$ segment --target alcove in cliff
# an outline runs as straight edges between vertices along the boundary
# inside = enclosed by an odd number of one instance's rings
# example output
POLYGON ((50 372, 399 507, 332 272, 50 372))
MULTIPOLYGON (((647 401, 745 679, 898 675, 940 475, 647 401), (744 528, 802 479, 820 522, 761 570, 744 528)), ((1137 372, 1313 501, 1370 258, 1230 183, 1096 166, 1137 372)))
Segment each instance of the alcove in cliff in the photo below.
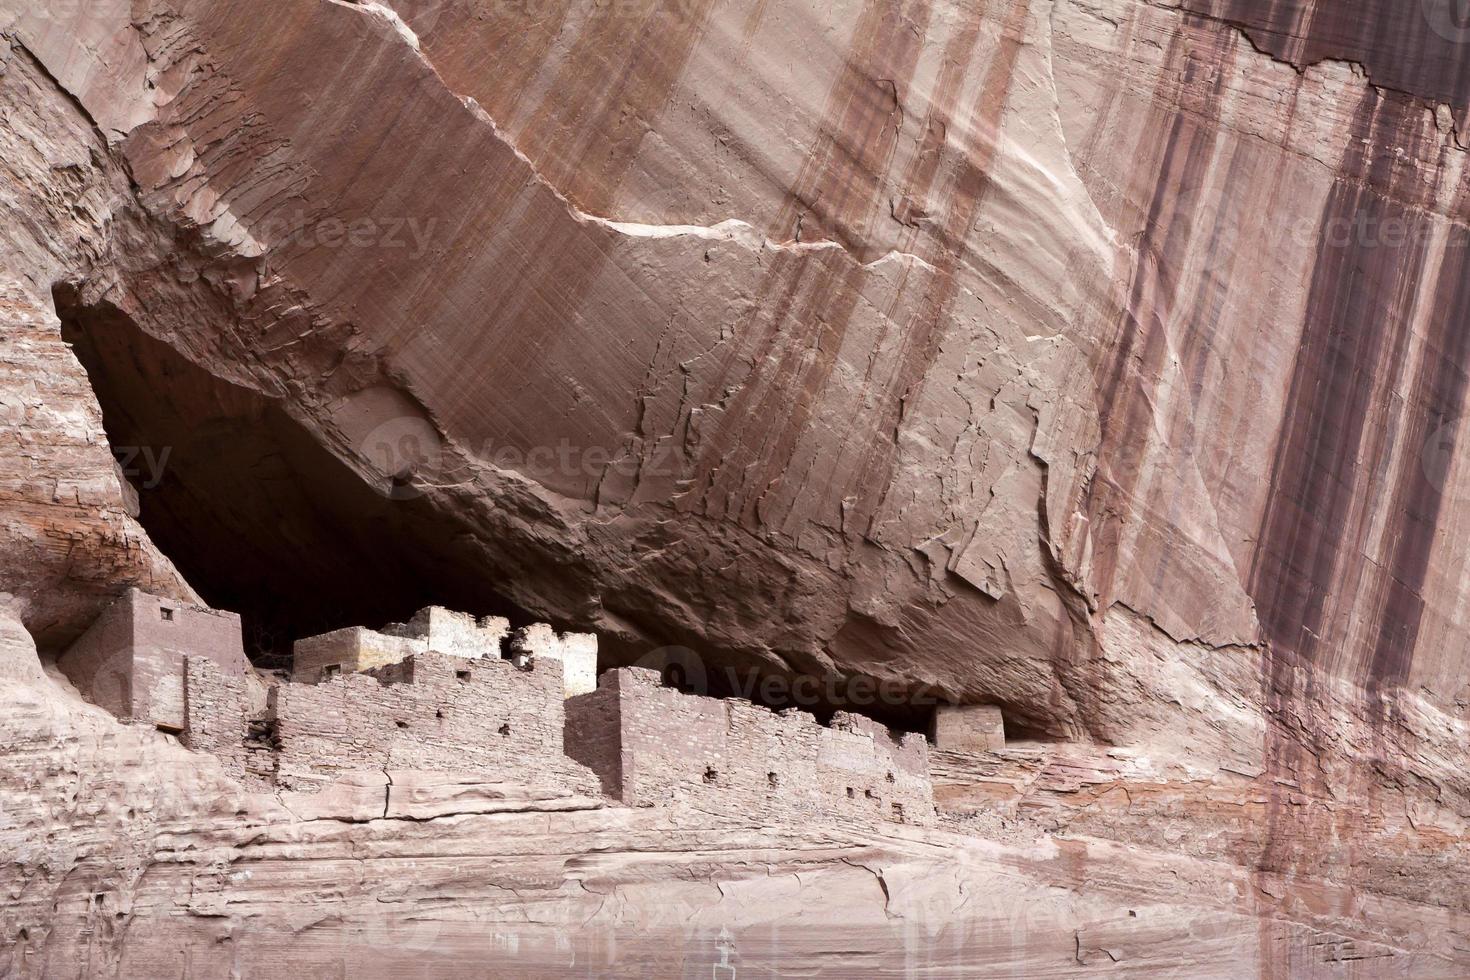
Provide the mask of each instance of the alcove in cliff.
POLYGON ((207 603, 242 614, 248 651, 260 666, 284 666, 293 639, 344 626, 404 620, 422 605, 438 602, 479 614, 495 613, 525 619, 492 591, 485 567, 466 551, 465 536, 423 499, 395 499, 372 487, 322 445, 274 399, 221 379, 142 330, 127 314, 104 302, 84 306, 74 288, 62 285, 53 292, 63 334, 86 371, 100 406, 113 454, 136 495, 139 521, 207 603))

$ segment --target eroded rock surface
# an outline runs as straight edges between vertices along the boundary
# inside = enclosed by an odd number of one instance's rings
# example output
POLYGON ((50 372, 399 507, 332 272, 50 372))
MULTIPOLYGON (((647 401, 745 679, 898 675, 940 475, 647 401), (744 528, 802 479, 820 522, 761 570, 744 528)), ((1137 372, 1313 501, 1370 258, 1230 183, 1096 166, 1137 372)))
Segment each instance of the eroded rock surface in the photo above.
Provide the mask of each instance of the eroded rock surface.
POLYGON ((178 973, 180 947, 268 973, 288 946, 311 963, 373 965, 422 925, 457 956, 525 944, 528 964, 565 967, 570 922, 579 963, 707 968, 733 949, 755 966, 844 950, 858 969, 993 962, 997 973, 1099 968, 1194 975, 1453 976, 1465 974, 1466 681, 1466 449, 1458 431, 1466 384, 1465 47, 1450 3, 1251 4, 1017 0, 978 6, 913 0, 527 5, 458 0, 279 0, 262 9, 244 0, 98 0, 84 4, 3 2, 0 403, 7 417, 0 590, 49 657, 128 584, 181 598, 307 596, 280 615, 290 627, 347 625, 386 600, 506 604, 603 635, 623 663, 669 643, 773 673, 860 675, 1002 708, 1014 724, 1057 745, 980 770, 955 762, 954 834, 887 839, 712 827, 593 803, 366 820, 245 796, 161 737, 118 728, 9 662, 0 674, 18 684, 1 798, 14 844, 1 958, 19 973, 178 973), (176 484, 149 488, 142 447, 172 447, 176 484), (98 403, 115 437, 139 441, 139 473, 118 473, 98 403), (666 962, 671 937, 709 943, 709 957, 666 962), (1033 929, 995 928, 1015 907, 1037 910, 1033 929), (405 882, 384 870, 411 856, 422 871, 405 882))

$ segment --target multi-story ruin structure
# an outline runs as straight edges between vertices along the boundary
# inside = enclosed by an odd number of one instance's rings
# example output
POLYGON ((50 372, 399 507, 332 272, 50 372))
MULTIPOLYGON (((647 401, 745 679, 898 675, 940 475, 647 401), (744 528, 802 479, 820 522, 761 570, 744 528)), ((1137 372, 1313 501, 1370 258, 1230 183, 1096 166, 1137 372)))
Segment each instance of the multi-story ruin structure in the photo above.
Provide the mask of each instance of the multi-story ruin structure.
POLYGON ((293 680, 314 683, 341 673, 352 673, 383 667, 428 652, 463 658, 553 659, 562 662, 566 697, 588 692, 596 688, 597 638, 593 633, 559 633, 547 624, 537 624, 512 632, 507 618, 489 616, 481 618, 432 605, 421 610, 406 623, 391 624, 378 631, 355 626, 296 641, 293 650, 293 680))
MULTIPOLYGON (((921 733, 896 734, 866 717, 839 711, 826 725, 799 709, 776 711, 747 701, 690 695, 664 685, 657 671, 618 667, 598 677, 596 636, 558 632, 543 623, 512 632, 504 618, 477 618, 435 606, 379 631, 353 627, 298 641, 292 680, 271 685, 262 710, 252 710, 238 617, 133 592, 124 595, 62 659, 62 667, 89 698, 126 720, 150 723, 217 757, 228 772, 259 785, 310 792, 349 772, 407 769, 480 772, 500 780, 594 795, 600 791, 628 806, 679 804, 731 817, 793 812, 800 815, 927 824, 934 816, 927 741, 921 733)), ((990 746, 1001 730, 998 710, 964 708, 936 720, 938 736, 955 745, 990 746)))
POLYGON ((542 657, 519 664, 499 656, 473 658, 432 650, 359 673, 337 674, 315 684, 287 683, 272 688, 263 727, 272 744, 273 782, 289 789, 312 790, 346 772, 374 769, 487 770, 508 782, 550 784, 596 793, 597 779, 564 753, 564 685, 562 661, 542 657))
POLYGON ((777 711, 746 701, 692 695, 664 685, 658 671, 623 667, 604 673, 597 691, 567 701, 567 751, 598 774, 606 793, 631 806, 685 801, 708 811, 742 814, 793 809, 818 814, 924 823, 934 816, 926 738, 917 732, 896 735, 884 726, 862 716, 839 711, 827 726, 797 708, 777 711))
POLYGON ((990 705, 941 705, 933 713, 929 731, 930 738, 935 748, 945 751, 973 754, 996 751, 1005 748, 1005 732, 1002 712, 999 707, 990 705))
POLYGON ((58 666, 85 697, 123 720, 151 724, 169 732, 183 733, 186 723, 186 660, 205 660, 214 664, 219 675, 238 684, 242 692, 249 667, 244 651, 238 615, 153 596, 134 588, 121 595, 58 660, 58 666))

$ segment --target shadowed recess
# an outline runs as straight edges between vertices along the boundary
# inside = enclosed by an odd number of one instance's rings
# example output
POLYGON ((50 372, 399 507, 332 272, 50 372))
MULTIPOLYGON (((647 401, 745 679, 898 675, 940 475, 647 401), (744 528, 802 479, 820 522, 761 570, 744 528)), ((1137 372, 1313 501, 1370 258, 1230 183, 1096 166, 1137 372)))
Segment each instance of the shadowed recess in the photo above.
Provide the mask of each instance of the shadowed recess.
POLYGON ((141 330, 128 316, 109 304, 79 305, 76 289, 63 285, 53 291, 63 335, 85 368, 102 410, 107 437, 122 474, 137 496, 137 519, 209 605, 242 614, 248 652, 259 666, 286 667, 293 639, 345 626, 403 620, 424 604, 444 604, 479 615, 501 614, 523 623, 530 619, 490 589, 488 568, 474 560, 462 535, 422 499, 392 499, 379 493, 327 450, 274 399, 220 379, 141 330))

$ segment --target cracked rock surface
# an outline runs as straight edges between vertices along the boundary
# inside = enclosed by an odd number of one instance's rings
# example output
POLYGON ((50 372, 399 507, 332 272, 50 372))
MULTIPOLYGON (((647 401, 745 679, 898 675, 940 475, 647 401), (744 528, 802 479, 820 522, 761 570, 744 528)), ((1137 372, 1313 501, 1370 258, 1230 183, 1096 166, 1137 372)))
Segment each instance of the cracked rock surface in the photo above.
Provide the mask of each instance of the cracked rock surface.
MULTIPOLYGON (((0 973, 71 975, 272 974, 285 962, 408 970, 426 949, 465 959, 517 945, 530 969, 707 969, 737 952, 754 971, 787 961, 933 973, 982 959, 1003 976, 1109 968, 1141 975, 1461 976, 1470 971, 1464 855, 1470 694, 1463 672, 1470 509, 1462 416, 1469 363, 1464 48, 1448 4, 1071 0, 496 4, 467 0, 225 0, 0 1, 0 408, 7 421, 0 485, 0 589, 9 594, 0 683, 15 685, 0 786, 5 895, 0 973), (138 494, 114 461, 87 374, 63 341, 57 298, 161 345, 238 396, 155 386, 159 405, 276 420, 285 468, 300 444, 336 466, 331 499, 413 543, 414 579, 488 593, 566 627, 596 628, 614 661, 682 643, 710 662, 881 680, 1001 708, 1038 743, 986 768, 950 759, 952 825, 940 833, 733 827, 514 788, 393 773, 313 802, 251 797, 163 738, 117 727, 41 677, 31 638, 48 658, 128 584, 189 600, 204 592, 140 525, 138 494)), ((249 568, 304 562, 311 508, 283 480, 213 504, 249 568)))

